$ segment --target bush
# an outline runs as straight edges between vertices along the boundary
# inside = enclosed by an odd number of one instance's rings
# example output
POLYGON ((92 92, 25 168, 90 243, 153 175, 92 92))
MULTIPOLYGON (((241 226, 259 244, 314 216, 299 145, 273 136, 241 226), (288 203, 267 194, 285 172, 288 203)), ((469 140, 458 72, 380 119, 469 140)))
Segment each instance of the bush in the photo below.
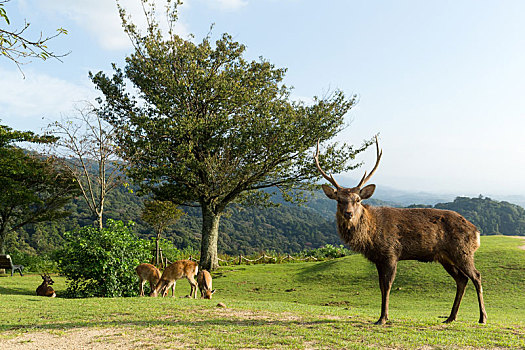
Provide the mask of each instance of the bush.
POLYGON ((13 252, 9 252, 14 264, 20 265, 24 265, 24 273, 29 273, 27 272, 43 274, 44 273, 53 273, 58 271, 56 262, 52 259, 50 255, 46 254, 36 254, 27 252, 23 252, 16 250, 11 251, 13 252))
POLYGON ((65 233, 66 246, 55 253, 54 257, 62 274, 66 276, 68 284, 65 297, 117 297, 134 296, 138 294, 138 287, 135 267, 141 263, 147 261, 150 256, 149 249, 150 245, 148 241, 138 238, 131 230, 132 222, 126 225, 120 221, 108 220, 106 227, 101 230, 93 227, 83 227, 76 231, 65 233))
POLYGON ((355 253, 353 252, 342 245, 338 247, 328 244, 324 246, 316 249, 308 250, 303 251, 300 255, 307 256, 313 256, 319 260, 332 259, 347 256, 355 253))

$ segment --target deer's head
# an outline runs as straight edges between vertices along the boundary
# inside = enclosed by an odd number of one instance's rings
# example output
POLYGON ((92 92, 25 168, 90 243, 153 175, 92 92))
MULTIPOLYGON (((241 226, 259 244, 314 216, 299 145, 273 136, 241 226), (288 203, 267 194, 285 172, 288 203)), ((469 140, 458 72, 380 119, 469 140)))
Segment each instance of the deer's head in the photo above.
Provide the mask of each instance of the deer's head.
POLYGON ((345 188, 339 185, 332 176, 325 173, 320 166, 318 158, 319 154, 319 140, 317 144, 317 149, 314 158, 317 168, 323 177, 331 183, 335 188, 323 184, 322 188, 327 197, 337 201, 337 213, 346 220, 355 225, 361 217, 364 208, 362 204, 362 200, 370 198, 373 194, 376 186, 372 184, 364 187, 363 186, 372 176, 377 169, 382 155, 382 151, 379 148, 377 137, 376 138, 376 144, 377 156, 376 163, 370 174, 365 173, 358 185, 355 187, 349 188, 345 188))
POLYGON ((45 273, 42 275, 41 276, 43 280, 43 284, 44 283, 47 285, 52 285, 54 282, 48 274, 45 273))

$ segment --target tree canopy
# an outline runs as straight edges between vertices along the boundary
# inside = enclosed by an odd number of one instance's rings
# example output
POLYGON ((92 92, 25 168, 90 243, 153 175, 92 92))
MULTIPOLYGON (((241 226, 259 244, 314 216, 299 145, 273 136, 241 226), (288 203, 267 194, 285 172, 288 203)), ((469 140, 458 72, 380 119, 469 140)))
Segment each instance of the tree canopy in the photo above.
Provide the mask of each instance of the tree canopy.
POLYGON ((6 235, 28 224, 52 220, 63 217, 68 214, 61 209, 78 192, 78 185, 68 172, 60 168, 52 158, 44 158, 36 154, 32 154, 14 145, 14 141, 50 142, 53 138, 39 136, 29 132, 15 131, 5 126, 0 125, 0 252, 4 253, 6 235))
MULTIPOLYGON (((313 189, 319 176, 312 160, 312 148, 318 140, 325 142, 337 135, 345 126, 345 115, 355 103, 355 96, 348 97, 341 91, 337 90, 322 98, 314 97, 311 105, 291 99, 291 89, 283 83, 286 69, 276 67, 264 58, 252 62, 244 58, 245 46, 233 40, 230 35, 224 34, 212 44, 210 34, 198 44, 180 37, 170 30, 165 37, 161 30, 152 10, 146 12, 149 24, 146 35, 139 32, 121 7, 121 16, 125 30, 133 42, 135 50, 126 60, 126 65, 123 70, 115 65, 112 78, 101 72, 91 75, 92 80, 103 95, 100 111, 117 130, 117 143, 124 159, 128 160, 129 168, 128 175, 141 186, 143 191, 152 193, 156 199, 171 201, 178 204, 202 207, 203 218, 201 260, 202 268, 215 268, 217 264, 217 241, 220 216, 230 203, 239 202, 259 204, 267 203, 272 194, 261 190, 272 187, 279 190, 286 200, 300 200, 302 191, 313 189)), ((366 141, 361 148, 355 149, 350 145, 333 143, 327 146, 322 166, 329 171, 338 172, 356 168, 347 162, 371 143, 366 141)), ((172 3, 173 7, 167 14, 171 25, 176 19, 176 4, 172 3)))

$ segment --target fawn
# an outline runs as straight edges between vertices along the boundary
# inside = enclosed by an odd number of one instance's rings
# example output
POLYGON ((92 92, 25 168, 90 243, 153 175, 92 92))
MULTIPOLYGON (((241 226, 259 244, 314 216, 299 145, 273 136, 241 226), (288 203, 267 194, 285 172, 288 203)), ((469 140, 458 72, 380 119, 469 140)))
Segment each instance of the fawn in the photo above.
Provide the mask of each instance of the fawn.
POLYGON ((201 293, 201 298, 207 299, 211 299, 212 295, 215 291, 216 290, 212 290, 212 278, 210 273, 206 270, 202 270, 198 272, 197 279, 198 287, 201 293))
POLYGON ((158 268, 153 265, 146 263, 138 265, 135 269, 139 277, 140 289, 140 296, 144 296, 144 286, 147 280, 150 286, 150 290, 154 289, 160 279, 161 274, 158 268))

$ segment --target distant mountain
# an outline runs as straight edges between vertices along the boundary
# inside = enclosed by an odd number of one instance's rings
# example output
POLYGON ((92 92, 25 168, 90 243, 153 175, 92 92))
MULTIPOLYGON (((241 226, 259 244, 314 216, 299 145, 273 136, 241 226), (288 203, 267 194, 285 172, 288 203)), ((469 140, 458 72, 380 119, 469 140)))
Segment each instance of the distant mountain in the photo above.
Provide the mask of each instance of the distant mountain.
MULTIPOLYGON (((435 204, 433 208, 451 210, 456 211, 477 226, 481 233, 485 235, 501 234, 508 235, 516 235, 525 236, 525 210, 520 206, 504 201, 497 201, 480 195, 478 198, 457 197, 453 202, 435 204)), ((416 205, 411 207, 418 207, 416 205)))

